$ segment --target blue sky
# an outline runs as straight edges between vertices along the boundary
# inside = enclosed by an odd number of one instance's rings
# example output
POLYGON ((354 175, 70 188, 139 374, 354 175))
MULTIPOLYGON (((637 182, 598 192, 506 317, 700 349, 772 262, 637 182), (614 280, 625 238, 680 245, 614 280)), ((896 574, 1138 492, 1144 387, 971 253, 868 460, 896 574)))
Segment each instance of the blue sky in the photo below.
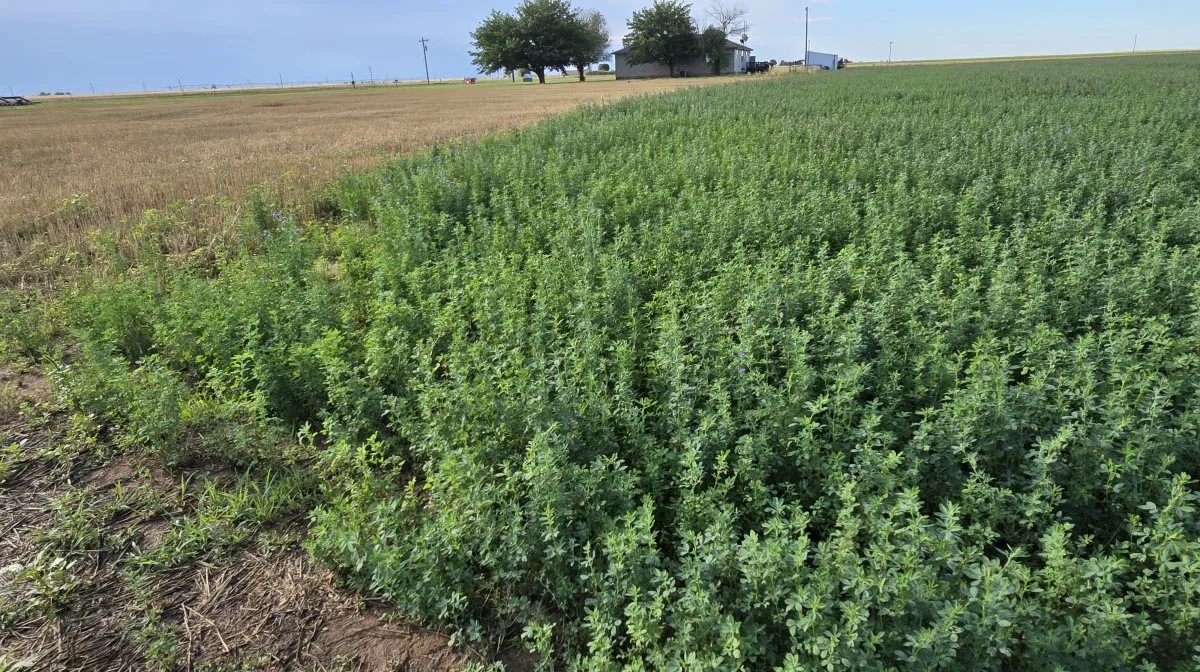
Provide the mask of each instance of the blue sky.
MULTIPOLYGON (((412 79, 424 76, 418 37, 429 37, 430 74, 435 78, 470 76, 469 33, 492 8, 511 11, 517 0, 341 0, 209 0, 186 2, 175 0, 0 0, 0 93, 51 91, 132 91, 167 87, 181 80, 187 86, 285 81, 312 82, 366 77, 412 79)), ((970 1, 809 0, 812 48, 862 61, 886 59, 889 40, 896 60, 1130 50, 1136 32, 1139 50, 1200 48, 1200 3, 1196 0, 1144 0, 1139 3, 1094 0, 979 2, 970 1)), ((760 58, 793 59, 803 57, 804 0, 743 0, 750 11, 750 44, 760 58)), ((620 36, 631 13, 651 0, 576 0, 574 4, 604 13, 614 34, 620 36)), ((709 0, 697 0, 692 11, 700 19, 709 0)))

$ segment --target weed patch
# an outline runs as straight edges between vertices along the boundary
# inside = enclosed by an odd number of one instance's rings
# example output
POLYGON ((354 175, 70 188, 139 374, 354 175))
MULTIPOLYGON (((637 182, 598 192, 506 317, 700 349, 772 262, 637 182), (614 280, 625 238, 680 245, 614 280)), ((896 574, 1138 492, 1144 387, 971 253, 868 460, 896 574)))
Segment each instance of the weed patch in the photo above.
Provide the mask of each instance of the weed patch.
POLYGON ((247 485, 197 500, 197 524, 172 529, 139 561, 160 572, 180 561, 243 546, 251 526, 311 507, 310 551, 366 593, 384 598, 401 614, 449 629, 455 644, 484 652, 519 639, 544 664, 576 669, 1171 669, 1199 663, 1199 471, 1200 132, 1196 56, 855 71, 692 90, 571 113, 502 138, 448 144, 339 183, 322 200, 325 222, 255 209, 256 243, 202 271, 136 255, 71 296, 66 311, 82 348, 64 378, 65 390, 124 445, 182 464, 207 459, 279 473, 268 494, 247 485))

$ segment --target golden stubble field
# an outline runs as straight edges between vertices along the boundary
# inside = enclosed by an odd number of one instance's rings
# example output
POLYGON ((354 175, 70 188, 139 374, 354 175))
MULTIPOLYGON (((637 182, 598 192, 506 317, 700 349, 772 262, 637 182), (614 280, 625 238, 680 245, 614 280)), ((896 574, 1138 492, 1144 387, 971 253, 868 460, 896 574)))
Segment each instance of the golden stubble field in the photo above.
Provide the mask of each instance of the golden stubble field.
POLYGON ((174 218, 185 220, 168 245, 181 251, 199 246, 234 219, 248 189, 264 182, 283 194, 302 195, 347 171, 357 170, 440 141, 485 134, 522 125, 585 104, 730 80, 716 79, 575 82, 546 85, 485 84, 211 94, 124 96, 49 101, 33 107, 0 109, 0 267, 7 282, 22 282, 48 256, 62 262, 87 249, 95 231, 110 232, 119 239, 149 209, 171 208, 174 218))

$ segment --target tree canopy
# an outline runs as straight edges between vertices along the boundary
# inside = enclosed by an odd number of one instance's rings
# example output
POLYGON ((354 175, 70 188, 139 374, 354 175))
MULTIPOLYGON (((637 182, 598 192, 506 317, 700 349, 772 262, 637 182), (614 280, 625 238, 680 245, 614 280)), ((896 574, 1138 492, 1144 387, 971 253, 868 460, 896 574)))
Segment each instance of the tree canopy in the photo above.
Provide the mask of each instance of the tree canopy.
POLYGON ((565 0, 526 0, 517 7, 515 16, 494 10, 471 34, 475 50, 470 52, 474 63, 485 73, 524 70, 537 74, 540 83, 544 83, 546 70, 565 70, 587 56, 590 48, 603 49, 605 45, 598 45, 587 39, 588 27, 577 11, 565 0))
POLYGON ((471 36, 476 49, 470 53, 476 66, 480 68, 481 72, 489 74, 500 71, 513 72, 523 68, 523 62, 520 25, 517 18, 494 10, 491 15, 480 24, 471 36))
POLYGON ((696 27, 691 17, 690 5, 676 0, 657 0, 652 6, 635 12, 627 23, 630 31, 625 40, 625 45, 628 50, 627 61, 630 65, 650 63, 660 63, 666 65, 673 77, 676 73, 676 66, 697 55, 700 51, 700 47, 696 27))
POLYGON ((585 81, 585 71, 590 64, 605 60, 609 56, 611 41, 606 20, 602 14, 594 10, 584 10, 577 13, 579 34, 577 38, 571 64, 577 69, 580 81, 585 81))
POLYGON ((699 40, 700 50, 712 69, 713 74, 720 74, 721 70, 730 64, 730 52, 726 45, 727 35, 724 30, 716 26, 709 26, 700 35, 699 40))
POLYGON ((749 11, 742 3, 729 3, 722 0, 715 0, 705 12, 714 22, 714 26, 722 31, 727 36, 732 34, 743 35, 748 33, 750 26, 746 20, 749 11))

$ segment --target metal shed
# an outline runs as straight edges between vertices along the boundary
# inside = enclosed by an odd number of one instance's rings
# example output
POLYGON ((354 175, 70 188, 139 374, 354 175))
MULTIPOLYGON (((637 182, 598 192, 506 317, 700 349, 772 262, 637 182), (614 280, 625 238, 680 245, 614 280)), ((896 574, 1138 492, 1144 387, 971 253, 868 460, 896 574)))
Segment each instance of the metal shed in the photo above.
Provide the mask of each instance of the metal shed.
POLYGON ((805 60, 805 65, 810 66, 817 66, 833 70, 837 70, 839 59, 838 55, 819 52, 809 51, 805 60))

